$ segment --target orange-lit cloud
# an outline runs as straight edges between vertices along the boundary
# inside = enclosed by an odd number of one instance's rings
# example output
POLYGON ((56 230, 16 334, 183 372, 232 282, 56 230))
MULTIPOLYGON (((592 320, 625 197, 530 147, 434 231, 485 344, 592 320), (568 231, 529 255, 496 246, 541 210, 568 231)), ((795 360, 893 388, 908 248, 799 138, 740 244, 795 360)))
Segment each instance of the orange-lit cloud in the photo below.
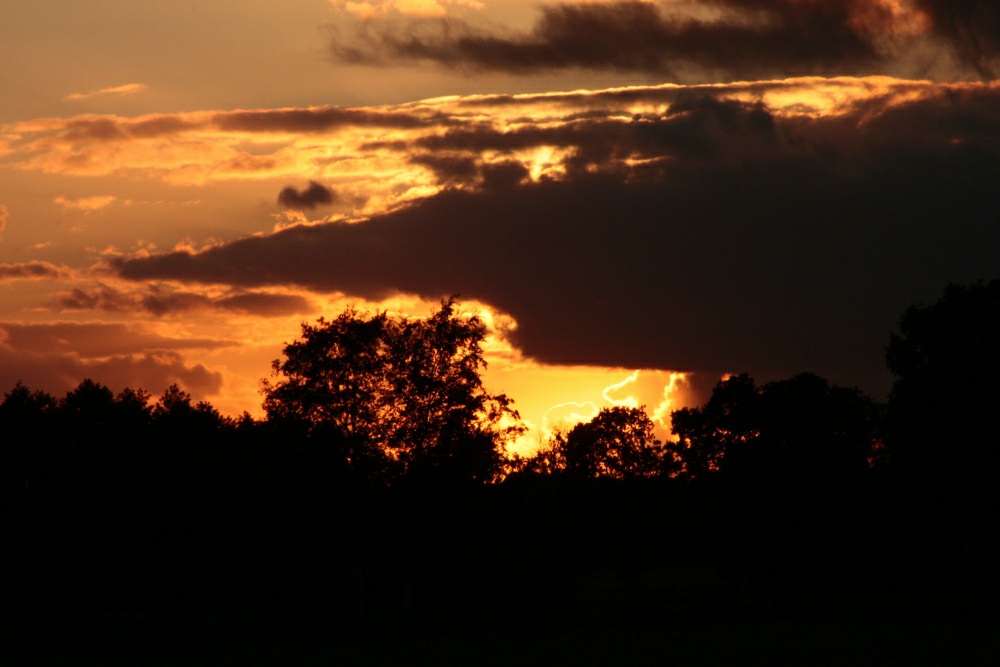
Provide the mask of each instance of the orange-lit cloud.
POLYGON ((333 5, 340 8, 365 20, 369 20, 389 15, 399 15, 424 18, 445 16, 449 10, 457 7, 479 9, 483 7, 483 3, 473 0, 330 0, 333 5))
POLYGON ((127 84, 115 87, 106 88, 86 93, 75 93, 70 95, 65 98, 66 100, 75 101, 83 100, 103 95, 131 95, 142 91, 149 87, 145 84, 136 83, 132 84, 127 84))
POLYGON ((94 196, 70 200, 62 196, 55 198, 54 203, 58 204, 66 210, 75 209, 87 212, 95 211, 109 206, 117 200, 117 196, 94 196))
POLYGON ((300 294, 237 290, 216 291, 209 293, 178 289, 157 285, 149 285, 139 289, 124 289, 110 285, 99 283, 93 286, 79 286, 54 294, 54 308, 63 311, 94 311, 143 313, 157 317, 173 315, 187 315, 200 312, 221 312, 271 318, 314 313, 317 307, 311 300, 300 294))
POLYGON ((37 354, 60 353, 74 353, 83 358, 99 358, 140 353, 192 349, 208 350, 239 345, 236 340, 193 337, 180 338, 161 335, 140 324, 58 322, 38 323, 0 322, 4 343, 15 350, 37 354))
POLYGON ((605 400, 615 406, 622 406, 632 408, 637 408, 639 403, 635 396, 628 394, 623 397, 616 397, 611 395, 624 389, 629 385, 635 383, 639 376, 640 371, 636 370, 630 376, 618 383, 613 384, 605 388, 602 394, 605 400))
POLYGON ((688 2, 650 2, 626 1, 544 3, 531 30, 515 30, 476 20, 476 16, 440 18, 443 8, 402 21, 385 17, 393 3, 355 4, 364 20, 352 30, 337 30, 330 46, 332 55, 343 63, 386 66, 426 62, 467 73, 498 71, 526 76, 556 70, 598 70, 648 72, 688 83, 778 77, 808 73, 831 75, 892 73, 914 75, 935 66, 951 76, 965 72, 993 79, 994 65, 1000 53, 1000 14, 991 0, 974 0, 960 5, 942 0, 775 0, 765 3, 754 0, 692 0, 688 2))
POLYGON ((664 429, 669 431, 671 427, 671 411, 684 407, 680 402, 684 399, 679 395, 683 386, 688 386, 690 373, 670 373, 668 383, 664 386, 662 401, 654 409, 650 416, 652 420, 656 422, 664 429))
MULTIPOLYGON (((121 278, 133 281, 165 280, 256 289, 271 287, 336 293, 377 301, 401 293, 431 300, 458 293, 509 314, 519 323, 510 340, 539 363, 689 370, 710 374, 748 370, 769 378, 811 368, 843 384, 873 383, 886 375, 878 353, 882 335, 919 289, 907 280, 917 256, 927 285, 994 274, 998 269, 991 247, 998 241, 990 192, 1000 173, 1000 84, 940 84, 873 77, 738 83, 720 86, 657 86, 559 94, 452 98, 421 102, 405 110, 421 122, 379 130, 380 140, 345 130, 336 146, 376 156, 386 173, 394 173, 391 189, 372 172, 337 176, 373 193, 364 215, 287 228, 204 248, 114 261, 121 278), (558 168, 533 175, 533 160, 558 162, 558 168)), ((310 152, 327 138, 310 134, 310 152)))
POLYGON ((591 400, 583 403, 572 401, 552 406, 543 415, 541 424, 542 434, 546 436, 557 430, 567 432, 576 424, 590 421, 598 414, 599 409, 591 400))
POLYGON ((16 280, 57 280, 68 279, 74 276, 75 272, 65 266, 58 266, 48 262, 33 261, 20 263, 0 263, 0 282, 4 282, 16 280))
POLYGON ((6 206, 0 204, 0 240, 2 240, 2 235, 5 230, 7 221, 9 217, 9 211, 6 206))
POLYGON ((184 357, 181 351, 214 349, 236 345, 236 341, 193 337, 179 338, 160 335, 141 326, 110 323, 83 323, 61 322, 38 324, 2 322, 0 326, 0 387, 9 388, 19 381, 32 388, 58 393, 72 389, 86 378, 95 378, 117 390, 129 386, 159 392, 175 382, 200 397, 207 397, 219 392, 223 379, 222 374, 200 363, 190 363, 184 357))

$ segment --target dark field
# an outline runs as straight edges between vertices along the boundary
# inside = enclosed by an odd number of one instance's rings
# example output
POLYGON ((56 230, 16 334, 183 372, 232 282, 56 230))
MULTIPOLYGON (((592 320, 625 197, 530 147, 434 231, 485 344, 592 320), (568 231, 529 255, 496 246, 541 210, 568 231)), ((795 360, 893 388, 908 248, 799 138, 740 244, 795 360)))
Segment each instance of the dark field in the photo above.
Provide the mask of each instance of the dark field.
POLYGON ((134 666, 385 665, 791 665, 990 665, 1000 656, 1000 617, 980 601, 973 603, 940 596, 852 604, 844 600, 828 605, 724 599, 705 592, 670 601, 659 595, 629 601, 615 591, 602 595, 587 594, 557 609, 519 611, 507 617, 488 618, 465 614, 385 619, 365 622, 321 613, 56 613, 7 618, 3 625, 4 665, 129 667, 134 666))

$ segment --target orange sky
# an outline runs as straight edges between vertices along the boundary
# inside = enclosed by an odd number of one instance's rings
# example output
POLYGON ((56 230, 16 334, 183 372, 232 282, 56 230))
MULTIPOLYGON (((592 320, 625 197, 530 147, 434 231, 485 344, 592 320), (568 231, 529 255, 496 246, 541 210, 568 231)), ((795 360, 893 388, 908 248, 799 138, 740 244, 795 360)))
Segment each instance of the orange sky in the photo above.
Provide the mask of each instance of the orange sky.
MULTIPOLYGON (((349 304, 422 316, 451 291, 401 276, 366 288, 286 278, 245 283, 181 275, 135 278, 123 266, 176 251, 195 253, 255 236, 265 241, 294 226, 362 225, 441 196, 487 196, 498 188, 538 190, 616 168, 627 185, 682 164, 732 169, 773 159, 814 160, 819 145, 852 146, 838 138, 916 106, 963 98, 975 110, 997 93, 988 58, 971 61, 938 25, 935 2, 825 2, 845 48, 792 68, 779 48, 755 70, 715 58, 707 65, 703 48, 664 50, 656 43, 629 62, 604 62, 574 51, 576 42, 552 37, 559 21, 629 20, 647 10, 633 3, 561 5, 483 0, 231 0, 146 3, 129 0, 13 0, 0 6, 0 91, 0 351, 0 391, 19 381, 60 395, 88 376, 113 387, 141 386, 157 394, 173 381, 229 414, 260 413, 259 381, 302 322, 335 314, 349 304), (702 113, 691 99, 703 99, 766 116, 781 127, 779 142, 754 138, 752 124, 717 150, 694 154, 709 136, 687 127, 702 113), (506 40, 515 61, 459 48, 438 33, 443 16, 473 41, 506 40), (365 50, 401 36, 423 41, 419 58, 388 49, 385 62, 373 62, 365 50), (312 203, 305 192, 314 181, 330 202, 312 203), (619 134, 642 120, 655 133, 619 134)), ((511 395, 532 430, 519 448, 527 450, 548 429, 582 420, 613 404, 645 405, 666 437, 669 409, 702 402, 716 378, 747 368, 738 356, 711 364, 670 363, 670 357, 616 352, 616 340, 629 349, 636 334, 620 313, 611 316, 623 329, 595 327, 609 353, 578 356, 579 344, 540 343, 532 326, 541 317, 581 303, 605 303, 595 272, 608 271, 607 294, 640 293, 628 308, 654 308, 688 288, 636 272, 627 254, 601 257, 601 267, 554 284, 519 317, 519 303, 474 281, 455 283, 465 307, 499 323, 488 350, 488 387, 511 395)), ((696 28, 713 40, 712 26, 747 20, 745 3, 647 2, 667 36, 696 28)), ((939 125, 920 140, 951 148, 972 141, 994 150, 994 131, 939 125)), ((874 143, 859 138, 832 173, 851 174, 874 143)), ((699 316, 672 307, 643 343, 699 316)), ((940 280, 965 277, 943 269, 897 294, 936 293, 940 280)), ((811 361, 806 354, 759 368, 779 374, 811 361)), ((502 270, 508 283, 531 273, 513 259, 502 270)), ((781 13, 752 19, 785 30, 781 13)), ((817 367, 834 362, 817 353, 817 367)))

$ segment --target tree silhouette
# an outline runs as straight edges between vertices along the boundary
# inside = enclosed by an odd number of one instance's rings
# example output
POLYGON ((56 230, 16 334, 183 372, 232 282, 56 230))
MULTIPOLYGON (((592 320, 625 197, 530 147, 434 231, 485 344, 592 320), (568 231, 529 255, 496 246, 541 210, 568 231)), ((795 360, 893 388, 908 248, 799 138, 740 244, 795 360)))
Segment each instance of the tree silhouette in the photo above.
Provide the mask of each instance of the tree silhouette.
POLYGON ((866 471, 877 447, 881 406, 858 390, 835 386, 812 373, 803 373, 787 380, 773 382, 757 387, 749 374, 734 376, 718 382, 708 403, 700 408, 685 408, 672 413, 673 429, 679 440, 668 445, 682 476, 689 478, 701 477, 714 470, 727 470, 731 472, 802 477, 814 482, 821 478, 840 479, 866 471))
POLYGON ((320 319, 316 326, 302 324, 302 340, 284 346, 285 359, 272 362, 276 382, 264 381, 265 407, 270 420, 306 422, 312 432, 344 448, 345 460, 355 468, 387 472, 390 478, 404 473, 445 472, 481 482, 495 479, 502 471, 506 440, 520 432, 519 417, 506 396, 485 391, 480 374, 486 365, 481 346, 487 331, 479 316, 463 317, 455 313, 455 302, 449 299, 427 319, 413 319, 381 313, 362 314, 350 308, 330 322, 320 319))
POLYGON ((672 429, 678 440, 666 444, 681 477, 690 479, 703 476, 709 472, 720 468, 724 457, 745 446, 759 434, 758 411, 759 393, 754 380, 746 373, 721 380, 713 390, 710 400, 701 408, 683 408, 672 412, 672 429))
POLYGON ((578 424, 565 434, 558 432, 525 465, 526 470, 541 473, 564 471, 571 476, 585 478, 606 477, 618 479, 630 479, 653 476, 663 471, 663 448, 653 434, 654 425, 643 409, 616 406, 602 409, 591 421, 578 424))
POLYGON ((911 471, 922 470, 924 474, 936 476, 988 475, 995 480, 1000 471, 1000 422, 996 418, 1000 389, 996 379, 1000 373, 1000 279, 987 284, 949 285, 940 299, 929 305, 913 305, 904 312, 899 323, 899 333, 892 333, 886 352, 888 369, 897 376, 889 399, 888 430, 891 456, 911 471))

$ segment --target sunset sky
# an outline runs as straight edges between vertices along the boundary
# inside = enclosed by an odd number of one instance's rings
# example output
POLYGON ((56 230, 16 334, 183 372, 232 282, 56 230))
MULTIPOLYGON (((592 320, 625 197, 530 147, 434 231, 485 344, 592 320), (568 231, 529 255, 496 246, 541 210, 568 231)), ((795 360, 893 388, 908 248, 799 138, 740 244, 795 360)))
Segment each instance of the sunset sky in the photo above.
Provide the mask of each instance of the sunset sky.
POLYGON ((745 371, 764 381, 808 370, 884 399, 892 381, 882 361, 889 333, 908 304, 935 299, 947 283, 1000 277, 1000 6, 995 0, 684 0, 638 2, 483 0, 173 0, 4 0, 0 13, 0 394, 21 382, 60 396, 88 376, 117 390, 132 385, 158 394, 173 382, 227 414, 260 413, 259 382, 304 321, 334 316, 347 305, 423 316, 451 294, 491 324, 487 386, 514 398, 535 437, 616 404, 643 405, 665 430, 670 409, 703 401, 720 376, 745 371))

